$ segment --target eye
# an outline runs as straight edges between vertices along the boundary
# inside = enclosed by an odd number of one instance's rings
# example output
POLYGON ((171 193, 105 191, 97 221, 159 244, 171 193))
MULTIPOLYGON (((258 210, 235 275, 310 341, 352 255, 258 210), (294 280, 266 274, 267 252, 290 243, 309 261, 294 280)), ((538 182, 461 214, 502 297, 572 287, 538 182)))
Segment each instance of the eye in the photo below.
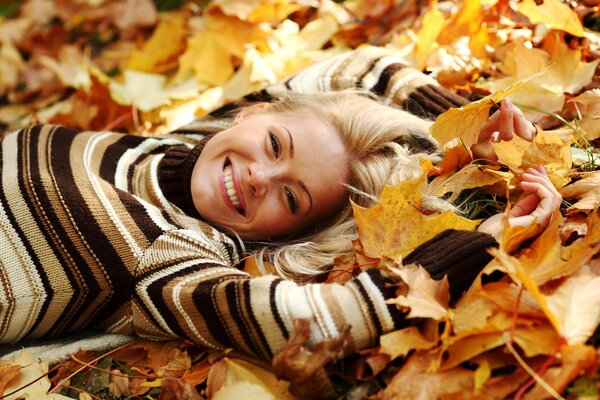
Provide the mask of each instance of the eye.
POLYGON ((279 140, 276 135, 271 132, 269 132, 269 136, 271 147, 272 147, 275 158, 279 158, 279 157, 281 153, 281 145, 279 140))
POLYGON ((293 214, 297 213, 298 205, 297 199, 293 191, 286 187, 285 189, 285 193, 288 203, 293 214))

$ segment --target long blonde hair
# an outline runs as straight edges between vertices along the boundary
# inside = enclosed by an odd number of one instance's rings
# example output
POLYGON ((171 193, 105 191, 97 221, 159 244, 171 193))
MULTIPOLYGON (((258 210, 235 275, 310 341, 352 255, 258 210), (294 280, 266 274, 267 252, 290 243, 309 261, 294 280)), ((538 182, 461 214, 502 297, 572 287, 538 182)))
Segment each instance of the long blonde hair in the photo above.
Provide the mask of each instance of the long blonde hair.
MULTIPOLYGON (((339 134, 350 156, 348 190, 350 200, 360 206, 369 207, 376 203, 381 192, 386 184, 393 184, 422 174, 419 158, 426 157, 435 162, 439 160, 439 151, 437 143, 427 133, 430 122, 399 109, 384 105, 364 93, 350 92, 331 92, 307 95, 295 93, 270 104, 266 112, 277 113, 291 113, 303 110, 312 113, 333 127, 339 134)), ((266 273, 264 259, 274 265, 279 275, 296 280, 308 280, 330 268, 335 257, 353 253, 351 240, 357 237, 357 229, 348 200, 338 215, 309 232, 291 239, 285 238, 279 242, 266 244, 254 255, 260 271, 266 273)), ((437 210, 448 208, 445 202, 427 195, 422 208, 437 210)))

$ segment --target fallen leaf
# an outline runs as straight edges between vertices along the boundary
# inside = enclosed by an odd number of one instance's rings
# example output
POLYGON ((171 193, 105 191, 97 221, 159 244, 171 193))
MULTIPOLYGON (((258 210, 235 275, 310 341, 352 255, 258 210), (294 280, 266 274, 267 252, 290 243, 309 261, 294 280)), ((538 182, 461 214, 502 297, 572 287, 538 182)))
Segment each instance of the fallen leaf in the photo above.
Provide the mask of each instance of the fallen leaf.
POLYGON ((20 371, 23 367, 22 365, 18 365, 6 362, 0 361, 0 396, 3 396, 5 387, 14 379, 20 375, 20 371))
POLYGON ((115 25, 122 30, 152 26, 156 24, 158 19, 158 15, 154 3, 149 0, 125 0, 112 4, 109 9, 113 18, 115 25))
POLYGON ((166 377, 162 379, 161 391, 158 400, 204 400, 194 388, 194 387, 187 382, 185 380, 173 377, 166 377))
POLYGON ((346 346, 350 328, 349 326, 337 337, 327 339, 312 346, 307 346, 306 342, 310 336, 310 330, 311 320, 297 319, 294 323, 293 331, 283 348, 273 357, 272 363, 275 374, 278 378, 287 380, 291 383, 289 390, 293 395, 303 398, 324 398, 333 396, 335 392, 331 382, 324 368, 326 364, 338 358, 346 346))
POLYGON ((437 320, 444 318, 447 314, 448 310, 448 304, 450 300, 449 287, 447 276, 440 280, 433 280, 428 273, 423 267, 412 264, 397 268, 389 268, 395 273, 410 287, 406 296, 400 295, 393 299, 387 300, 387 304, 394 304, 410 308, 410 311, 405 318, 431 318, 437 320))
POLYGON ((575 36, 584 37, 584 30, 577 14, 566 4, 558 0, 545 0, 538 6, 534 0, 524 0, 517 4, 518 11, 529 18, 532 24, 542 23, 546 24, 551 28, 567 32, 575 36))
POLYGON ((580 211, 588 212, 597 208, 600 206, 600 171, 591 171, 593 172, 581 173, 576 177, 581 178, 575 182, 560 189, 560 192, 563 197, 567 199, 576 199, 579 200, 568 208, 568 212, 573 213, 580 211))
POLYGON ((523 41, 516 41, 508 44, 506 54, 499 66, 500 71, 507 77, 496 79, 488 79, 479 86, 494 92, 501 90, 507 90, 525 79, 522 89, 510 95, 511 101, 521 107, 526 116, 534 122, 540 119, 544 114, 537 111, 552 112, 559 112, 563 107, 565 100, 564 93, 575 93, 591 81, 600 59, 587 63, 582 61, 581 49, 571 50, 563 40, 556 40, 551 54, 544 50, 536 48, 532 49, 527 47, 523 41), (542 75, 541 71, 545 71, 542 75))
POLYGON ((582 94, 567 101, 577 105, 579 121, 579 128, 583 133, 587 140, 592 141, 600 137, 600 89, 592 89, 582 93, 582 94))
POLYGON ((448 399, 452 395, 457 396, 454 398, 467 398, 468 394, 474 391, 474 372, 459 367, 443 372, 434 372, 427 369, 435 360, 435 356, 428 354, 427 351, 421 351, 410 356, 399 372, 395 375, 380 395, 381 400, 385 400, 444 399, 448 399))
POLYGON ((4 397, 4 400, 15 400, 25 398, 33 399, 56 400, 67 400, 70 398, 59 394, 48 394, 51 386, 50 380, 46 375, 48 371, 48 367, 47 363, 41 362, 36 362, 24 349, 20 354, 13 359, 7 361, 11 364, 22 366, 17 377, 12 379, 4 388, 4 393, 14 393, 4 397))
POLYGON ((494 185, 500 183, 506 188, 505 192, 514 186, 511 183, 513 176, 512 172, 501 171, 499 166, 491 165, 486 165, 471 163, 466 166, 456 173, 444 180, 445 176, 436 178, 430 183, 433 189, 432 194, 441 197, 448 193, 453 193, 447 200, 451 202, 455 201, 462 191, 469 189, 477 188, 494 185))
POLYGON ((444 28, 445 24, 445 18, 442 12, 438 10, 437 1, 432 1, 427 11, 422 19, 420 30, 417 33, 415 57, 417 58, 418 67, 422 68, 425 67, 427 58, 434 49, 438 47, 437 38, 444 28))
POLYGON ((458 137, 467 149, 477 142, 480 130, 489 117, 489 110, 504 98, 516 92, 525 86, 529 82, 547 72, 548 68, 538 68, 528 76, 518 80, 510 78, 510 84, 497 85, 498 89, 492 94, 479 100, 459 108, 451 108, 439 116, 430 128, 430 132, 439 143, 445 144, 458 137))
POLYGON ((0 41, 0 93, 11 90, 17 86, 19 78, 25 64, 19 52, 10 41, 0 41))
POLYGON ((146 72, 161 72, 172 69, 176 66, 177 58, 185 49, 186 21, 182 15, 175 14, 168 19, 160 22, 153 34, 140 50, 135 50, 127 62, 126 67, 128 69, 146 72))
POLYGON ((405 181, 393 186, 386 186, 381 195, 379 204, 367 209, 354 204, 352 205, 359 233, 359 239, 363 246, 364 254, 372 258, 380 258, 384 256, 394 259, 399 256, 407 254, 418 246, 444 230, 453 228, 457 229, 472 230, 478 225, 478 221, 472 221, 457 215, 451 211, 446 211, 436 215, 424 215, 420 210, 425 174, 417 178, 405 181))
POLYGON ((437 343, 426 340, 420 332, 418 328, 413 326, 388 333, 380 337, 380 352, 389 355, 391 360, 401 356, 406 357, 411 350, 426 350, 432 348, 437 343))
POLYGON ((470 37, 479 31, 483 21, 482 10, 482 4, 480 0, 465 0, 460 3, 461 7, 454 17, 450 20, 441 33, 438 39, 440 45, 449 45, 461 37, 470 37))
POLYGON ((538 129, 538 133, 533 142, 525 151, 522 158, 522 164, 521 168, 530 167, 544 166, 548 174, 551 181, 556 188, 560 189, 570 181, 569 173, 571 169, 572 163, 571 147, 572 139, 571 133, 557 132, 545 132, 538 129))
POLYGON ((255 363, 251 363, 240 359, 224 358, 213 365, 209 372, 207 386, 207 396, 211 399, 223 399, 240 398, 273 399, 291 400, 295 398, 288 393, 289 382, 279 381, 273 373, 255 363))

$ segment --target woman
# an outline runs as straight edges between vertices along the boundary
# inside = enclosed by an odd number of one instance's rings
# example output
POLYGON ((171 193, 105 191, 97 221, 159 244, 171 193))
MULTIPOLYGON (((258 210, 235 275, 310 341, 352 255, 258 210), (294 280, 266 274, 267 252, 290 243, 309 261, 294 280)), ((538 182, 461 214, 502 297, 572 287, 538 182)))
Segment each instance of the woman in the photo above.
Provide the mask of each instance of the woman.
MULTIPOLYGON (((108 132, 80 132, 56 126, 35 126, 7 136, 1 144, 0 223, 0 344, 32 337, 47 337, 87 327, 154 338, 184 338, 210 348, 234 347, 268 360, 285 344, 296 318, 313 318, 312 341, 337 335, 347 324, 352 326, 347 352, 373 345, 381 334, 404 324, 402 313, 384 302, 394 294, 379 270, 368 270, 343 286, 317 283, 302 285, 271 275, 254 278, 236 268, 243 256, 256 253, 274 264, 279 275, 305 281, 320 275, 337 255, 348 253, 355 230, 348 199, 366 207, 373 204, 385 183, 394 183, 419 174, 419 156, 439 160, 437 144, 427 136, 428 121, 350 93, 292 96, 275 103, 260 103, 203 120, 200 129, 185 129, 161 138, 143 138, 108 132)), ((458 297, 489 259, 485 249, 496 241, 486 233, 448 231, 418 248, 406 260, 423 264, 436 279, 448 274, 453 295, 458 297)), ((543 172, 530 171, 521 177, 527 197, 513 209, 515 221, 534 218, 544 226, 560 198, 543 172)), ((483 130, 475 154, 493 158, 488 141, 508 139, 512 131, 531 141, 533 128, 516 109, 510 110, 508 101, 483 130)), ((366 62, 382 72, 376 80, 350 62, 343 62, 344 71, 354 71, 380 95, 396 96, 389 86, 400 87, 389 77, 406 74, 377 54, 377 61, 366 62)), ((426 83, 411 94, 405 107, 437 112, 436 102, 452 98, 447 92, 441 96, 426 83)), ((435 210, 449 207, 444 201, 429 197, 423 206, 435 210)), ((500 225, 496 218, 482 226, 485 232, 495 233, 500 225)), ((345 74, 326 81, 340 89, 345 74)))

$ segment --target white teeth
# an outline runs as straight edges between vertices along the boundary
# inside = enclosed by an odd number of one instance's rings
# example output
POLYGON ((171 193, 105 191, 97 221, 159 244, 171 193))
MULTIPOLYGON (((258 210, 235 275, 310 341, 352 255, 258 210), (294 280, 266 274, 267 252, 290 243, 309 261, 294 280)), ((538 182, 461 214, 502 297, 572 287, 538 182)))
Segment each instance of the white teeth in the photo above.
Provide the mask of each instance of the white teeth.
POLYGON ((226 165, 224 169, 224 181, 228 196, 231 201, 236 209, 241 210, 241 205, 238 199, 234 186, 231 169, 231 165, 226 165))

